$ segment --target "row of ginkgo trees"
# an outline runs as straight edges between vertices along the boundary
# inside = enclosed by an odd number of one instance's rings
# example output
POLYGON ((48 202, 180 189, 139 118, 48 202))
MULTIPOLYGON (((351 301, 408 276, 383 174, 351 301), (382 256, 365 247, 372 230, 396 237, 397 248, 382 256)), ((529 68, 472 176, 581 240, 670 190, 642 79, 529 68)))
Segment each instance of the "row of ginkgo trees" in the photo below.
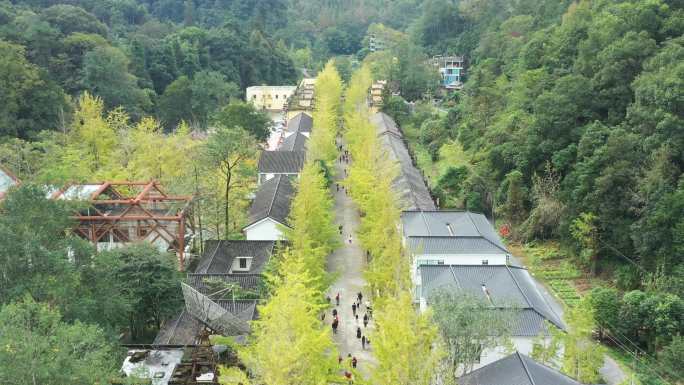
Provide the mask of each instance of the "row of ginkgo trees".
MULTIPOLYGON (((324 385, 339 381, 337 370, 337 353, 331 337, 330 329, 321 322, 320 316, 328 305, 323 298, 331 280, 325 268, 326 258, 339 244, 338 230, 334 222, 334 203, 329 189, 330 181, 329 176, 338 154, 335 142, 338 126, 342 82, 331 61, 318 76, 315 88, 316 106, 314 113, 314 127, 308 143, 307 160, 301 172, 292 203, 288 222, 291 228, 285 229, 288 246, 277 259, 267 278, 271 291, 270 299, 258 308, 260 318, 252 324, 253 332, 247 347, 239 349, 239 356, 246 365, 255 384, 280 385, 300 384, 307 385, 324 385)), ((246 385, 247 378, 240 378, 241 382, 246 385)))
POLYGON ((364 65, 353 75, 347 90, 344 108, 345 138, 352 160, 346 185, 361 214, 361 223, 358 236, 362 246, 370 254, 370 260, 366 273, 366 277, 374 305, 375 332, 371 336, 374 354, 378 362, 377 367, 373 369, 370 380, 372 384, 417 385, 427 385, 431 383, 443 352, 437 345, 438 331, 431 319, 430 312, 419 314, 413 305, 411 280, 409 273, 410 261, 403 249, 399 229, 400 209, 397 205, 398 200, 391 183, 397 174, 397 165, 391 162, 378 140, 376 129, 369 119, 370 115, 366 100, 372 80, 370 70, 364 65))

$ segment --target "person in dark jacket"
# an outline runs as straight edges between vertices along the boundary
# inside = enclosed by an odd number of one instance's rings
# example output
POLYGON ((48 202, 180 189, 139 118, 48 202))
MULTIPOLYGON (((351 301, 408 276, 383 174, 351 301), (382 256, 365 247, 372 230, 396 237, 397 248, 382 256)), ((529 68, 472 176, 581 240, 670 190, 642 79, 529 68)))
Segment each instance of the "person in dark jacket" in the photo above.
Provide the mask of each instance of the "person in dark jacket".
POLYGON ((360 327, 357 327, 357 329, 356 333, 357 339, 361 339, 362 334, 361 329, 360 327))

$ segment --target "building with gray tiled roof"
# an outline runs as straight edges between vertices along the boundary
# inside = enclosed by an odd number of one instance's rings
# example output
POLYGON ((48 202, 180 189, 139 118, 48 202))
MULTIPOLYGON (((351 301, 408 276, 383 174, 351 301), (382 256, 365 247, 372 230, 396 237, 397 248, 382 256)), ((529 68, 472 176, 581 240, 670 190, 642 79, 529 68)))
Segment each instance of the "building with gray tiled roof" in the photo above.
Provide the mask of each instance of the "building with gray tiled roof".
POLYGON ((306 151, 306 147, 308 139, 308 137, 300 132, 296 132, 296 133, 285 138, 277 149, 276 151, 302 151, 300 152, 306 151))
POLYGON ((209 240, 205 242, 204 252, 194 271, 188 274, 187 281, 190 286, 204 294, 215 293, 225 287, 234 286, 238 287, 245 293, 250 293, 259 296, 262 286, 262 273, 271 257, 275 253, 279 243, 271 240, 209 240))
POLYGON ((287 226, 287 218, 289 214, 291 201, 295 192, 290 176, 278 175, 262 184, 257 191, 249 211, 248 224, 243 230, 245 232, 247 240, 282 240, 281 226, 287 226))
POLYGON ((582 385, 581 383, 552 368, 537 362, 531 358, 519 352, 514 353, 475 370, 459 378, 458 383, 462 385, 582 385))
POLYGON ((393 188, 396 192, 400 200, 400 208, 410 210, 435 210, 436 207, 421 172, 417 169, 409 152, 406 144, 403 139, 403 134, 392 118, 381 112, 371 116, 370 120, 376 127, 378 137, 381 145, 385 150, 388 157, 391 161, 397 163, 399 167, 399 172, 393 183, 393 188))
MULTIPOLYGON (((564 331, 565 326, 561 319, 544 297, 528 271, 522 267, 485 265, 421 265, 419 269, 419 283, 416 287, 416 294, 420 301, 421 309, 426 309, 430 304, 432 297, 441 290, 471 295, 491 305, 491 311, 500 312, 507 325, 507 332, 517 350, 525 354, 531 354, 534 339, 540 336, 547 339, 551 338, 549 327, 554 327, 564 331)), ((479 364, 485 365, 502 357, 504 350, 498 348, 484 351, 479 364)))
POLYGON ((204 244, 204 252, 195 270, 196 274, 235 274, 248 273, 257 274, 261 273, 274 251, 276 246, 276 242, 272 240, 207 240, 204 244), (241 260, 242 258, 250 260, 241 260))
POLYGON ((258 184, 260 185, 278 175, 294 176, 298 176, 304 165, 306 158, 306 151, 263 151, 260 155, 258 163, 258 184))
POLYGON ((506 247, 492 225, 483 214, 464 211, 443 210, 445 211, 402 211, 401 220, 403 242, 412 259, 412 269, 414 284, 419 285, 418 267, 422 265, 505 265, 510 263, 512 258, 506 247))
POLYGON ((303 112, 297 114, 289 120, 285 129, 285 136, 288 137, 293 134, 299 133, 309 138, 311 132, 313 128, 313 118, 309 115, 303 112))

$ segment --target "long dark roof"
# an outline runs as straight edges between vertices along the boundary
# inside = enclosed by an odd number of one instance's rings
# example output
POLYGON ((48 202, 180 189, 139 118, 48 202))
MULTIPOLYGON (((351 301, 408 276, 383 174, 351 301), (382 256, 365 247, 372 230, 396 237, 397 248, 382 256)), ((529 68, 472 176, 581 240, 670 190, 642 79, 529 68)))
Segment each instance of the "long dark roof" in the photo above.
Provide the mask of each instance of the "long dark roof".
POLYGON ((386 133, 390 133, 399 137, 403 137, 403 133, 402 133, 394 120, 388 115, 384 113, 380 112, 371 116, 371 122, 376 125, 378 136, 386 133))
POLYGON ((311 133, 313 125, 313 121, 312 117, 307 114, 303 113, 299 113, 288 121, 286 131, 290 132, 311 133))
POLYGON ((543 321, 546 320, 563 330, 565 325, 544 298, 527 270, 519 267, 500 265, 423 265, 419 267, 421 280, 421 295, 429 304, 432 293, 437 290, 442 289, 465 292, 491 302, 493 309, 506 309, 513 310, 515 315, 511 321, 510 332, 517 336, 535 336, 546 329, 543 321), (482 289, 483 283, 489 292, 489 300, 482 289))
POLYGON ((471 251, 485 253, 508 253, 508 251, 494 228, 483 214, 464 211, 404 211, 401 216, 404 236, 409 240, 409 247, 414 247, 426 254, 468 253, 471 251))
POLYGON ((393 182, 393 188, 400 197, 402 208, 412 210, 435 210, 436 207, 422 175, 418 169, 414 166, 413 161, 403 140, 401 132, 392 118, 383 113, 376 113, 371 118, 371 122, 375 124, 380 143, 385 149, 388 156, 391 161, 398 163, 399 167, 399 173, 393 182))
POLYGON ((281 175, 277 175, 260 185, 249 211, 249 226, 265 218, 270 218, 281 224, 286 224, 286 220, 289 215, 291 200, 294 195, 294 188, 289 176, 281 175))
POLYGON ((554 369, 537 362, 525 355, 518 352, 515 353, 475 370, 463 376, 459 379, 458 383, 462 385, 582 385, 581 383, 565 375, 554 369))
POLYGON ((248 273, 252 273, 256 274, 261 273, 266 263, 272 254, 275 246, 275 241, 263 240, 209 240, 205 242, 204 252, 195 271, 196 274, 225 274, 230 272, 235 258, 240 257, 252 257, 250 269, 248 273))
MULTIPOLYGON (((205 325, 192 315, 184 308, 178 315, 164 322, 152 345, 194 345, 198 343, 199 335, 205 325)), ((214 301, 224 309, 233 314, 242 321, 251 321, 258 318, 257 306, 257 300, 218 300, 214 301)), ((243 334, 237 332, 233 334, 229 330, 226 335, 234 335, 238 336, 243 334)))
POLYGON ((278 148, 277 151, 306 151, 306 145, 308 140, 307 136, 299 132, 297 132, 284 139, 284 140, 278 148))
POLYGON ((304 151, 263 151, 260 156, 258 164, 258 169, 259 173, 270 173, 274 174, 283 173, 295 174, 300 172, 305 162, 306 154, 304 151))

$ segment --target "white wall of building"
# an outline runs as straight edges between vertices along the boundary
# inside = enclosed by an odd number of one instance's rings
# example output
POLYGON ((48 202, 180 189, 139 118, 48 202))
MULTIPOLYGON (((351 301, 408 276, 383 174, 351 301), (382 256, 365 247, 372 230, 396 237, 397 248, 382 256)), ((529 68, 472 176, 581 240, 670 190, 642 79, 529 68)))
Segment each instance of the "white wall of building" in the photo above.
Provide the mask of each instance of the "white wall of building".
MULTIPOLYGON (((290 137, 290 136, 295 134, 295 132, 289 131, 287 131, 287 130, 283 132, 283 139, 290 137)), ((301 132, 299 133, 308 138, 310 137, 310 132, 301 132)))
POLYGON ((288 100, 294 93, 296 89, 296 86, 255 86, 246 88, 246 100, 254 105, 257 109, 276 110, 282 110, 288 100))
POLYGON ((277 175, 293 176, 292 175, 299 177, 299 173, 281 173, 283 174, 277 173, 279 174, 271 173, 259 173, 258 175, 258 179, 257 184, 260 185, 273 178, 277 175))
POLYGON ((414 254, 412 257, 412 274, 414 285, 419 286, 421 281, 419 266, 423 264, 427 264, 436 265, 440 264, 445 265, 483 265, 485 260, 487 265, 506 265, 509 259, 507 254, 502 253, 500 254, 414 254))
MULTIPOLYGON (((476 369, 498 360, 512 353, 502 346, 497 346, 497 347, 484 350, 480 358, 480 363, 475 365, 472 369, 476 369)), ((517 350, 521 353, 529 356, 532 351, 534 341, 536 337, 511 337, 511 341, 516 350, 517 350)), ((545 342, 550 342, 551 337, 547 337, 545 342)))
POLYGON ((247 240, 280 240, 284 239, 283 235, 280 229, 280 224, 270 218, 266 218, 262 220, 251 225, 246 227, 244 230, 247 240))

